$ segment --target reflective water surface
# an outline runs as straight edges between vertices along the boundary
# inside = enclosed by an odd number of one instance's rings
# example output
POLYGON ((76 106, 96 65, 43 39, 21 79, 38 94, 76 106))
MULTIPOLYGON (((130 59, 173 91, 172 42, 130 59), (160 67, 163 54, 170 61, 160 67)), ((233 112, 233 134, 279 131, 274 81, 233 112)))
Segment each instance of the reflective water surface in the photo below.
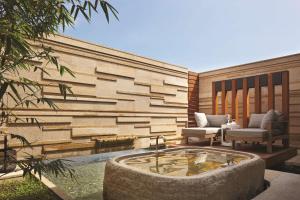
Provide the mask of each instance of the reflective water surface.
POLYGON ((129 157, 125 159, 121 159, 119 162, 145 172, 150 172, 159 174, 163 175, 174 176, 191 176, 200 174, 209 171, 237 164, 244 160, 251 159, 247 155, 235 154, 225 152, 208 150, 198 149, 180 149, 182 150, 177 150, 165 152, 160 152, 141 156, 129 157))

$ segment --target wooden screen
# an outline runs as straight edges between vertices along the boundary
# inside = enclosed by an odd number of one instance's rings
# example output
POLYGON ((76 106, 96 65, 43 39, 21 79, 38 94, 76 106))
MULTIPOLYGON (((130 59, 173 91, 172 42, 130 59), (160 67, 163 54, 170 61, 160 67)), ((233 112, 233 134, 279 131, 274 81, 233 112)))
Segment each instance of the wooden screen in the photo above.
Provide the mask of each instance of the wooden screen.
POLYGON ((232 95, 231 100, 231 111, 233 119, 238 119, 238 104, 239 100, 237 94, 238 90, 242 90, 243 112, 243 127, 247 127, 250 112, 249 109, 249 89, 254 87, 254 107, 255 113, 261 113, 262 109, 262 96, 261 87, 268 87, 268 109, 275 109, 275 86, 280 85, 282 86, 281 99, 282 111, 285 115, 286 119, 288 119, 289 113, 289 74, 287 70, 282 72, 277 72, 266 74, 259 75, 248 77, 239 78, 228 80, 217 81, 212 83, 212 113, 215 114, 221 113, 222 114, 228 114, 227 96, 227 92, 230 91, 232 95), (221 99, 222 97, 221 106, 221 112, 218 111, 218 92, 221 92, 221 99))
POLYGON ((199 111, 199 80, 198 73, 190 72, 188 72, 188 127, 196 127, 196 121, 195 123, 194 113, 199 111))

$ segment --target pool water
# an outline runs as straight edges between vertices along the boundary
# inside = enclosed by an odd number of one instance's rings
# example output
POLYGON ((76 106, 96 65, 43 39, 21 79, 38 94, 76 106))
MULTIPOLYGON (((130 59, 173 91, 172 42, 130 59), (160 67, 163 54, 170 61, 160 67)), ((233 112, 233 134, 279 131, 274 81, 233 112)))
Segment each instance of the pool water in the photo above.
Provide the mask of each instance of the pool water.
POLYGON ((140 149, 141 150, 120 151, 122 152, 105 153, 88 156, 76 157, 72 158, 68 158, 68 160, 71 160, 72 167, 76 172, 76 180, 72 179, 66 175, 66 177, 60 176, 56 177, 52 175, 48 174, 44 174, 44 176, 54 183, 57 187, 63 191, 74 200, 103 200, 102 196, 103 190, 103 183, 105 166, 106 160, 117 156, 126 155, 134 153, 141 153, 146 152, 146 150, 140 149))
POLYGON ((173 176, 191 176, 196 175, 213 170, 237 164, 244 160, 250 159, 250 157, 245 155, 236 154, 228 153, 222 153, 218 151, 207 150, 199 149, 183 149, 181 150, 153 153, 141 156, 129 157, 118 161, 119 163, 124 164, 141 171, 148 173, 154 173, 162 175, 173 176))

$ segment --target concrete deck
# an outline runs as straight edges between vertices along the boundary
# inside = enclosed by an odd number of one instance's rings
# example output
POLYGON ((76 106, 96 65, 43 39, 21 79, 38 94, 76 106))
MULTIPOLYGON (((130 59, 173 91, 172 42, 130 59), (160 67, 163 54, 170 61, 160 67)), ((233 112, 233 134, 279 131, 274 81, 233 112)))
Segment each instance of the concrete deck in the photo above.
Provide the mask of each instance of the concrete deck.
POLYGON ((286 161, 285 160, 285 165, 290 166, 295 166, 300 167, 300 155, 298 150, 298 155, 297 155, 286 161))
POLYGON ((296 174, 289 173, 271 170, 266 170, 265 173, 265 179, 269 181, 270 181, 271 185, 269 188, 262 193, 253 199, 255 200, 299 200, 300 198, 300 175, 296 174))

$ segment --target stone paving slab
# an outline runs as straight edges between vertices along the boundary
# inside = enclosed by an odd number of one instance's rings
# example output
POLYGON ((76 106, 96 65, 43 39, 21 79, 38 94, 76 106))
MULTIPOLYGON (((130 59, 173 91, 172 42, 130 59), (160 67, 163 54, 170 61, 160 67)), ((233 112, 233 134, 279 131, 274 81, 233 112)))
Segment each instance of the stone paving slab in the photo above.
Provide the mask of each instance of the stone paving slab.
POLYGON ((300 155, 298 152, 298 155, 293 157, 294 158, 288 159, 290 160, 285 161, 285 165, 292 166, 296 166, 300 167, 300 155))
POLYGON ((254 200, 286 200, 284 199, 291 200, 299 200, 300 198, 300 175, 296 174, 289 173, 271 170, 266 170, 265 173, 265 179, 271 182, 271 186, 261 194, 254 198, 254 200))

